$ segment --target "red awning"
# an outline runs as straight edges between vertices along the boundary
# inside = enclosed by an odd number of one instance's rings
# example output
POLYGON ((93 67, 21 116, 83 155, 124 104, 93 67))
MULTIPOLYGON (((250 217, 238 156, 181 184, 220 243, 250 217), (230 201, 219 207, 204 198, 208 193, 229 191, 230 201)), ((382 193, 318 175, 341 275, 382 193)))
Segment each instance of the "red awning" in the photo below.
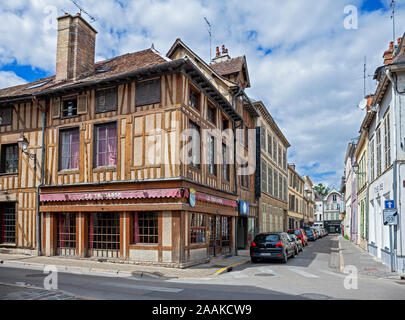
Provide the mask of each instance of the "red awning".
POLYGON ((198 192, 196 194, 196 199, 198 200, 207 202, 235 208, 237 207, 237 201, 233 200, 225 199, 226 198, 216 197, 211 195, 198 192))
POLYGON ((179 188, 175 189, 155 189, 143 190, 121 191, 99 192, 68 193, 48 194, 40 194, 40 201, 44 202, 65 201, 81 201, 104 200, 131 199, 163 198, 181 198, 183 195, 182 189, 179 188))

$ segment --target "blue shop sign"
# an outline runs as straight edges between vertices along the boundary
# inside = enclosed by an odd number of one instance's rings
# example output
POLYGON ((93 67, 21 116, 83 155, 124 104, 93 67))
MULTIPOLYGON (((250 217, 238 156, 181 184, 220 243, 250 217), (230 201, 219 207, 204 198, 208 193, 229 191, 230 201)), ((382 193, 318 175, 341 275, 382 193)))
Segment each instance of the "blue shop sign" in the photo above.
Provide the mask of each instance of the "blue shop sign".
POLYGON ((249 215, 249 203, 244 201, 239 201, 239 214, 248 215, 249 215))

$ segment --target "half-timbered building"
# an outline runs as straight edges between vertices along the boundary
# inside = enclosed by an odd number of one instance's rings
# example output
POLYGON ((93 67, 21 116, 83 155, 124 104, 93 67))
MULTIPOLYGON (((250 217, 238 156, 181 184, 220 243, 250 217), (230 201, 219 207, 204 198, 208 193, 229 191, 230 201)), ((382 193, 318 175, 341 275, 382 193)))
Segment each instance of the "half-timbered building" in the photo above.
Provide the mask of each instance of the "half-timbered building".
MULTIPOLYGON (((96 32, 79 14, 73 16, 66 14, 58 19, 58 37, 56 75, 33 83, 0 90, 0 135, 1 154, 0 197, 2 236, 0 245, 20 250, 38 250, 41 254, 49 256, 59 255, 86 258, 101 258, 140 263, 158 264, 175 267, 183 267, 207 261, 212 255, 235 254, 237 247, 247 247, 247 217, 255 218, 258 214, 254 196, 254 173, 243 175, 238 174, 239 165, 232 162, 240 152, 248 159, 248 129, 255 127, 255 110, 240 84, 219 74, 213 79, 215 72, 209 65, 199 66, 191 55, 175 54, 179 39, 165 58, 153 48, 94 63, 96 32), (246 129, 242 143, 235 134, 238 127, 246 129), (227 133, 218 136, 215 129, 227 133), (246 221, 242 221, 241 214, 246 215, 246 221), (243 148, 233 147, 242 144, 243 148)), ((245 63, 240 73, 246 77, 247 68, 245 63)))

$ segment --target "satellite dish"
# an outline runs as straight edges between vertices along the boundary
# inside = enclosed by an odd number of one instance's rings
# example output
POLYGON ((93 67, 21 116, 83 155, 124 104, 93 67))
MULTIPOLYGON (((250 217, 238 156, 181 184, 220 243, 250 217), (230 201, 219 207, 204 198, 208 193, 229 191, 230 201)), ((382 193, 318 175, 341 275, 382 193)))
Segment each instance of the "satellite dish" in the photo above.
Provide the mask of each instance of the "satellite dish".
POLYGON ((362 110, 364 110, 367 106, 368 102, 367 99, 362 99, 359 104, 358 107, 362 110))

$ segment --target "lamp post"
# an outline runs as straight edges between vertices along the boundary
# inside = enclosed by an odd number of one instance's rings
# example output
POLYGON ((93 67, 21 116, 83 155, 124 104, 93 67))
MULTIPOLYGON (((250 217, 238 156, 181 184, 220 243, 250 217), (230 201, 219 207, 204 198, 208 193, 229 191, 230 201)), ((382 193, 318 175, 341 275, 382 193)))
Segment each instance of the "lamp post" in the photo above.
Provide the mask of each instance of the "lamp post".
POLYGON ((24 135, 16 142, 18 142, 18 146, 22 153, 26 155, 29 159, 34 160, 34 170, 36 176, 37 162, 37 158, 36 154, 32 154, 27 151, 29 143, 25 136, 24 135))

